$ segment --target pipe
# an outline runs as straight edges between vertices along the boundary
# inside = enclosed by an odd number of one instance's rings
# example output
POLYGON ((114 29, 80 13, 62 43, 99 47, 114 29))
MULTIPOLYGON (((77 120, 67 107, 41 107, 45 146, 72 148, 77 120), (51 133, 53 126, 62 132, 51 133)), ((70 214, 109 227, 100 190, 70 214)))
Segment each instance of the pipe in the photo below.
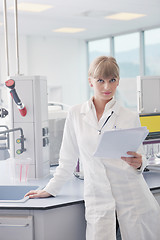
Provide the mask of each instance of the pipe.
POLYGON ((7 16, 7 7, 6 0, 3 1, 4 5, 3 3, 4 11, 4 26, 5 40, 5 45, 6 55, 7 69, 7 76, 11 75, 10 74, 10 73, 9 69, 10 71, 9 66, 9 58, 8 43, 8 31, 7 16))
POLYGON ((18 15, 17 4, 17 0, 14 0, 14 5, 15 19, 15 42, 16 46, 15 44, 16 52, 16 58, 17 68, 16 70, 18 76, 20 74, 19 61, 19 45, 18 30, 18 15))
MULTIPOLYGON (((6 149, 10 149, 10 143, 9 134, 8 132, 7 137, 5 132, 3 136, 0 136, 0 140, 7 140, 7 147, 3 148, 6 149)), ((0 125, 0 128, 7 128, 5 129, 9 130, 8 126, 6 125, 0 125)), ((0 149, 2 149, 1 146, 0 149)))
POLYGON ((2 134, 18 131, 20 131, 21 135, 20 136, 21 150, 20 148, 22 154, 25 150, 26 152, 26 149, 24 147, 24 143, 25 137, 24 139, 23 129, 21 128, 12 128, 14 129, 9 129, 2 131, 0 131, 0 136, 2 134))

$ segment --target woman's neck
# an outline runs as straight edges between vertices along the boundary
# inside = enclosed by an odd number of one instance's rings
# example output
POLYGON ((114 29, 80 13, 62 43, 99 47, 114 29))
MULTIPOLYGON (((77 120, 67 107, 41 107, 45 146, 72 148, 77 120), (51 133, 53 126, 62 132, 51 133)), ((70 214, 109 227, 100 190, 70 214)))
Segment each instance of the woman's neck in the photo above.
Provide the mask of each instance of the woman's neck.
POLYGON ((103 114, 106 104, 112 100, 111 98, 109 101, 105 101, 99 100, 93 97, 93 101, 96 111, 96 113, 98 121, 99 121, 103 114))

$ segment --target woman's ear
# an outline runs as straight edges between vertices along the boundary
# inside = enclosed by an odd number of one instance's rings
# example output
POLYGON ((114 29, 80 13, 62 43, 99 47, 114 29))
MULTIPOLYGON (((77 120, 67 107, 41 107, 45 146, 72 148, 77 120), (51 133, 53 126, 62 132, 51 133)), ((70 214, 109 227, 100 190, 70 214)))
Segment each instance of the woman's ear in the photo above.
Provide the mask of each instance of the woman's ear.
POLYGON ((88 80, 90 87, 93 87, 92 80, 90 76, 88 79, 88 80))

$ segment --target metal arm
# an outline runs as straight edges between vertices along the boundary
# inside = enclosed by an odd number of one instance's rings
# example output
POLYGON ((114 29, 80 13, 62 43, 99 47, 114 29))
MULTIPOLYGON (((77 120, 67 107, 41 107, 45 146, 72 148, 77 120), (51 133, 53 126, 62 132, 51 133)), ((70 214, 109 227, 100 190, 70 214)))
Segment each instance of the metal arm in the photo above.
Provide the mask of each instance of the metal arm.
POLYGON ((27 150, 24 148, 24 140, 25 140, 22 128, 15 128, 13 129, 9 129, 2 131, 0 131, 0 135, 3 134, 10 133, 11 132, 20 131, 21 133, 20 138, 21 148, 19 153, 17 154, 20 154, 24 152, 25 151, 27 150))
MULTIPOLYGON (((9 136, 9 132, 6 137, 6 134, 5 134, 2 136, 0 136, 0 140, 7 140, 7 146, 5 147, 0 147, 0 151, 1 150, 9 149, 10 147, 9 136)), ((4 125, 0 125, 0 127, 5 128, 8 130, 8 126, 4 125)))

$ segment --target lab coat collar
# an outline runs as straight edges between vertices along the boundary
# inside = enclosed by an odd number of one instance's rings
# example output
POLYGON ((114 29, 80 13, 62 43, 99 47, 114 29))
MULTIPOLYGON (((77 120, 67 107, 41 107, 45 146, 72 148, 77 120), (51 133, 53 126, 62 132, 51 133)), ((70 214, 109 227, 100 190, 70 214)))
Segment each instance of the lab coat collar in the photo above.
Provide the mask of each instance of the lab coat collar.
POLYGON ((96 117, 95 115, 95 111, 93 111, 93 107, 94 107, 92 99, 90 99, 90 100, 84 103, 81 107, 81 113, 83 117, 83 120, 88 124, 92 126, 96 129, 98 130, 100 125, 102 125, 102 122, 104 122, 104 119, 110 115, 113 110, 114 113, 112 117, 112 121, 109 121, 107 125, 106 123, 105 129, 108 130, 113 128, 116 124, 116 120, 117 116, 119 113, 120 106, 115 100, 111 102, 108 106, 105 107, 105 111, 103 115, 103 119, 100 119, 102 120, 98 122, 96 117))
MULTIPOLYGON (((120 106, 118 102, 114 99, 113 99, 108 103, 107 103, 105 107, 104 114, 108 112, 109 110, 113 111, 116 115, 119 115, 120 106)), ((82 105, 81 110, 81 114, 87 114, 92 111, 93 106, 94 108, 93 100, 93 96, 92 98, 88 100, 88 101, 83 104, 82 105)))
POLYGON ((87 123, 91 125, 95 128, 97 128, 97 120, 95 116, 94 115, 94 111, 92 111, 91 102, 92 100, 91 99, 87 101, 88 102, 83 103, 81 107, 81 111, 80 112, 83 117, 83 120, 87 122, 87 123))
MULTIPOLYGON (((106 105, 104 110, 104 114, 106 111, 107 113, 109 109, 110 110, 114 105, 116 101, 112 98, 106 105)), ((93 97, 89 100, 89 104, 91 108, 95 108, 93 101, 93 97)))

